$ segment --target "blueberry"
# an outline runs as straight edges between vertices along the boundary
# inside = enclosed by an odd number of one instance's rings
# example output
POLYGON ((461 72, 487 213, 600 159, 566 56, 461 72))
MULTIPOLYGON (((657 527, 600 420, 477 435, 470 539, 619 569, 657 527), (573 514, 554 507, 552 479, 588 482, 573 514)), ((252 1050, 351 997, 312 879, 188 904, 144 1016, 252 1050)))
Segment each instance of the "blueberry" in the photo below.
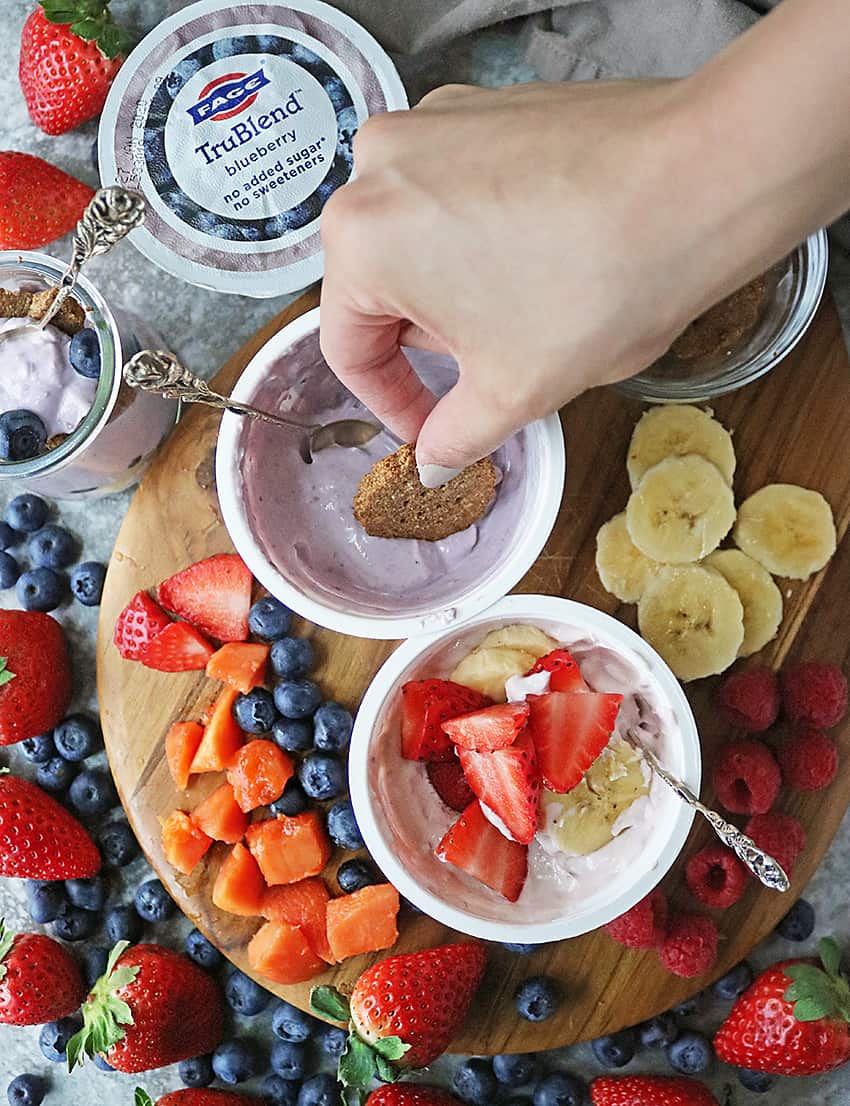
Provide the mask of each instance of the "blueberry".
POLYGON ((98 979, 105 974, 110 949, 106 946, 94 945, 89 945, 82 951, 82 964, 84 977, 88 987, 91 988, 98 979))
POLYGON ((291 611, 276 599, 270 596, 266 596, 255 603, 250 609, 248 617, 248 623, 250 632, 257 637, 268 642, 276 641, 288 634, 291 625, 292 617, 291 611))
POLYGON ((715 982, 712 989, 715 996, 720 999, 727 1001, 733 1001, 752 983, 754 976, 753 969, 747 961, 743 961, 715 982))
POLYGON ((496 1097, 497 1081, 490 1061, 482 1058, 472 1058, 463 1062, 456 1068, 452 1082, 452 1089, 461 1100, 476 1106, 491 1106, 496 1097))
POLYGON ((310 1048, 306 1042, 296 1042, 281 1040, 275 1042, 272 1047, 270 1062, 273 1072, 288 1080, 301 1080, 307 1075, 310 1059, 310 1048))
POLYGON ((26 890, 28 914, 33 922, 44 925, 55 920, 59 915, 67 901, 64 884, 60 881, 46 881, 32 880, 27 882, 26 890))
POLYGON ((272 1073, 267 1076, 262 1084, 262 1099, 271 1106, 297 1106, 299 1090, 299 1084, 295 1081, 291 1081, 272 1073))
POLYGON ((67 717, 54 729, 53 736, 56 750, 63 759, 73 762, 81 761, 92 754, 101 745, 101 732, 99 724, 93 719, 85 715, 75 714, 67 717))
POLYGON ((499 1083, 505 1086, 513 1088, 524 1086, 534 1081, 537 1068, 537 1059, 531 1054, 508 1054, 494 1056, 492 1061, 493 1071, 499 1083))
POLYGON ((201 967, 209 971, 216 969, 223 959, 221 954, 209 940, 198 929, 194 929, 186 936, 184 948, 187 956, 201 967))
POLYGON ((273 1034, 285 1041, 299 1043, 308 1040, 316 1029, 317 1023, 313 1017, 282 1000, 274 1009, 271 1022, 273 1034))
POLYGON ((64 885, 71 904, 81 909, 96 913, 103 909, 106 899, 106 885, 103 879, 98 876, 87 878, 66 880, 64 885))
POLYGON ((304 677, 314 664, 314 647, 308 638, 283 637, 274 642, 271 649, 270 660, 272 671, 278 676, 288 680, 295 680, 304 677))
POLYGON ((533 1106, 583 1106, 587 1100, 585 1084, 575 1076, 567 1072, 555 1071, 546 1076, 537 1083, 533 1095, 533 1106))
POLYGON ((302 1084, 298 1094, 297 1106, 339 1106, 341 1087, 332 1075, 323 1073, 311 1077, 302 1084))
POLYGON ((77 543, 72 534, 66 528, 53 524, 47 524, 31 536, 27 544, 27 550, 31 561, 37 567, 45 567, 57 570, 67 567, 76 559, 77 543))
POLYGON ((301 813, 307 809, 308 803, 303 789, 297 779, 292 778, 288 781, 281 796, 275 801, 269 805, 270 812, 275 816, 283 815, 288 816, 293 816, 301 813))
POLYGON ((52 731, 26 739, 17 746, 27 761, 37 764, 43 764, 50 760, 55 754, 52 731))
POLYGON ((294 719, 302 719, 310 716, 315 712, 321 701, 321 694, 319 688, 314 682, 304 679, 287 680, 278 684, 274 692, 274 702, 280 714, 287 718, 294 719))
POLYGON ((774 1079, 770 1074, 744 1069, 738 1069, 737 1074, 741 1085, 747 1090, 757 1094, 764 1094, 773 1087, 774 1079))
POLYGON ((348 1038, 347 1032, 341 1028, 323 1023, 318 1027, 317 1034, 318 1041, 323 1052, 335 1061, 339 1059, 345 1049, 348 1038))
POLYGON ((214 1079, 211 1055, 203 1055, 181 1061, 178 1066, 178 1072, 181 1080, 185 1086, 193 1088, 207 1087, 214 1079))
POLYGON ((36 773, 36 781, 41 788, 47 791, 56 793, 65 791, 73 781, 77 773, 77 767, 58 756, 54 756, 44 763, 39 764, 36 773))
POLYGON ((225 999, 230 1007, 237 1013, 247 1017, 252 1017, 258 1014, 268 1006, 271 996, 265 989, 239 970, 234 970, 229 975, 224 988, 225 999))
POLYGON ((121 868, 126 866, 139 855, 140 850, 135 837, 128 823, 123 818, 106 824, 98 834, 97 841, 104 865, 108 867, 121 868))
POLYGON ((535 951, 540 946, 530 944, 506 943, 502 943, 502 947, 511 952, 518 955, 527 955, 535 951))
POLYGON ((100 604, 106 571, 106 567, 101 562, 88 561, 80 564, 73 569, 70 579, 71 592, 74 598, 84 606, 92 607, 100 604))
POLYGON ((549 976, 535 976, 526 980, 518 986, 515 992, 515 1001, 517 1010, 521 1017, 534 1022, 546 1020, 556 1012, 561 1003, 561 989, 557 982, 549 976))
POLYGON ((288 752, 304 752, 313 747, 313 728, 310 723, 302 720, 292 720, 278 717, 272 727, 272 738, 280 748, 288 752))
POLYGON ((673 1008, 672 1012, 679 1017, 686 1018, 699 1011, 703 1004, 703 992, 700 992, 690 998, 685 1000, 673 1008))
POLYGON ((317 748, 325 751, 334 752, 341 751, 348 743, 351 736, 353 721, 351 713, 339 704, 333 701, 324 702, 316 711, 313 719, 314 727, 314 743, 317 748))
POLYGON ((43 1056, 50 1062, 65 1062, 67 1045, 71 1038, 81 1027, 82 1021, 79 1015, 73 1015, 45 1024, 41 1029, 39 1035, 39 1046, 43 1056))
POLYGON ((233 715, 240 728, 250 734, 260 734, 270 731, 277 717, 274 700, 270 692, 263 688, 255 688, 246 694, 239 694, 233 706, 233 715))
POLYGON ((342 891, 348 894, 373 884, 377 883, 377 877, 370 864, 361 858, 353 858, 343 862, 337 872, 337 880, 342 891))
POLYGON ((134 899, 134 905, 137 913, 143 920, 154 923, 166 920, 174 914, 176 908, 174 902, 162 884, 158 879, 151 879, 141 884, 137 890, 134 899))
POLYGON ((43 451, 48 436, 43 420, 36 414, 24 409, 17 409, 0 414, 0 460, 14 462, 30 459, 39 456, 43 451))
POLYGON ((665 1047, 673 1042, 678 1035, 679 1029, 675 1015, 670 1011, 643 1023, 638 1029, 639 1041, 643 1048, 656 1048, 665 1047))
POLYGON ((101 368, 101 357, 100 344, 97 334, 94 329, 84 327, 72 337, 68 352, 69 360, 73 369, 81 376, 94 380, 100 376, 101 368))
POLYGON ((94 816, 105 812, 116 804, 117 799, 112 778, 108 771, 101 769, 83 769, 71 783, 69 790, 70 802, 79 814, 85 816, 94 816))
POLYGON ((604 1066, 610 1068, 620 1068, 629 1063, 634 1057, 636 1049, 635 1035, 633 1029, 626 1029, 617 1033, 599 1038, 591 1042, 592 1051, 597 1060, 604 1066))
POLYGON ((113 1066, 108 1063, 103 1056, 99 1054, 95 1054, 92 1061, 95 1067, 100 1071, 109 1072, 116 1070, 113 1066))
POLYGON ((334 755, 319 753, 310 753, 302 760, 298 768, 298 777, 305 792, 310 798, 321 801, 336 798, 346 790, 346 772, 344 764, 334 755))
POLYGON ((132 944, 138 942, 142 934, 143 928, 143 923, 137 912, 130 906, 123 905, 112 908, 106 912, 104 923, 106 934, 109 940, 113 945, 119 941, 124 940, 132 944))
POLYGON ((40 1106, 47 1091, 46 1081, 42 1077, 27 1073, 15 1077, 10 1083, 7 1090, 9 1106, 40 1106))
POLYGON ((252 1041, 241 1039, 222 1042, 212 1054, 212 1068, 218 1079, 226 1085, 236 1085, 253 1078, 260 1070, 260 1059, 257 1048, 252 1041))
POLYGON ((67 580, 49 567, 39 567, 23 573, 19 578, 16 585, 16 594, 18 601, 25 610, 47 612, 54 610, 61 604, 66 592, 67 580))
POLYGON ((0 521, 0 549, 6 550, 15 546, 22 541, 22 534, 4 521, 0 521))
POLYGON ((20 567, 16 559, 10 554, 4 551, 0 551, 0 589, 5 590, 13 587, 17 581, 21 573, 20 567))
POLYGON ((93 934, 98 924, 98 919, 97 915, 87 910, 65 903, 52 924, 52 929, 54 936, 67 942, 74 942, 87 939, 93 934))
POLYGON ((667 1059, 673 1069, 684 1075, 697 1075, 705 1071, 710 1065, 713 1053, 711 1043, 704 1035, 691 1031, 685 1031, 666 1050, 667 1059))
POLYGON ((17 496, 10 501, 6 510, 6 521, 14 530, 26 533, 31 533, 37 531, 45 524, 48 513, 47 503, 39 497, 30 493, 25 493, 17 496))
POLYGON ((364 843, 356 821, 352 805, 349 800, 343 800, 333 805, 328 814, 327 826, 329 834, 334 843, 341 848, 354 851, 363 847, 364 843))
POLYGON ((794 942, 801 942, 806 940, 812 935, 815 925, 815 911, 810 902, 801 898, 796 901, 789 911, 778 924, 775 931, 778 936, 794 942))

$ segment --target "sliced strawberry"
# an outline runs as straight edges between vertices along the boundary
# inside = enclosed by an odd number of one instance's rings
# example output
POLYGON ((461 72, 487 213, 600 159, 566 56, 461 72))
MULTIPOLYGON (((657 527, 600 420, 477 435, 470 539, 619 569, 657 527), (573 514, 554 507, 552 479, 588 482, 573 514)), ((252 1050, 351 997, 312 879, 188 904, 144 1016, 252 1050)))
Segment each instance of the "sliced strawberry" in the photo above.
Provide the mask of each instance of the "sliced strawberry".
POLYGON ((162 606, 190 622, 206 635, 222 642, 245 641, 248 637, 248 613, 250 608, 252 580, 251 573, 237 554, 219 554, 198 562, 165 580, 159 585, 157 597, 162 606))
POLYGON ((484 815, 478 802, 474 801, 465 810, 439 843, 435 851, 438 858, 460 869, 514 903, 518 899, 527 877, 527 847, 511 841, 490 823, 484 815))
POLYGON ((534 745, 529 733, 525 732, 518 737, 513 745, 500 750, 480 752, 459 748, 458 754, 465 777, 476 797, 499 817, 516 841, 522 844, 530 843, 537 829, 540 782, 534 745))
POLYGON ((577 786, 586 771, 608 743, 614 728, 622 695, 582 692, 551 692, 541 696, 530 696, 528 700, 531 709, 529 728, 537 754, 539 768, 544 784, 556 792, 566 792, 577 786))
POLYGON ((461 748, 479 751, 495 750, 507 747, 512 744, 527 722, 530 709, 526 702, 512 702, 488 707, 444 722, 441 727, 453 743, 461 748))
POLYGON ((441 728, 443 722, 489 705, 490 700, 478 692, 453 682, 439 679, 426 679, 406 683, 402 689, 402 754, 405 759, 425 761, 444 761, 454 758, 453 745, 441 728))
POLYGON ((192 626, 186 622, 171 622, 147 645, 139 659, 147 667, 161 671, 174 672, 205 669, 207 663, 214 651, 209 642, 192 626))
POLYGON ((468 784, 458 759, 454 757, 451 761, 437 762, 432 762, 427 765, 427 774, 430 782, 439 796, 446 805, 455 811, 462 812, 475 798, 474 794, 468 784))
POLYGON ((113 639, 120 655, 126 659, 139 661, 151 641, 170 624, 170 619, 155 601, 148 596, 146 592, 139 591, 120 614, 116 622, 113 639))
POLYGON ((582 676, 578 665, 567 649, 559 648, 538 659, 535 664, 525 675, 529 675, 544 671, 551 673, 549 691, 576 691, 589 690, 582 676))

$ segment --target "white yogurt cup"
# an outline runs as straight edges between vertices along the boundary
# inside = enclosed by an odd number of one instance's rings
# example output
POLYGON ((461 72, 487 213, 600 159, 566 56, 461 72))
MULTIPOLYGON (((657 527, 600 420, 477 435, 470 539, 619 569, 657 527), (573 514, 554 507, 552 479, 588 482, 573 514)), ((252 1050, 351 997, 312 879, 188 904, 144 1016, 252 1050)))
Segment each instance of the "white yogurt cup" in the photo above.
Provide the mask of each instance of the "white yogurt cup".
MULTIPOLYGON (((618 657, 643 680, 641 693, 658 706, 660 738, 652 743, 664 765, 698 794, 701 776, 701 750, 695 721, 681 686, 658 654, 640 637, 617 620, 589 606, 558 597, 512 594, 461 626, 403 643, 380 669, 365 694, 356 717, 349 755, 349 785, 354 811, 367 848, 389 881, 423 912, 452 929, 478 938, 513 943, 543 943, 578 936, 600 927, 630 909, 658 884, 682 851, 695 814, 655 777, 649 793, 656 796, 644 829, 626 829, 613 843, 621 842, 623 864, 588 876, 584 893, 581 878, 567 892, 559 885, 546 894, 546 866, 536 868, 534 888, 527 884, 515 905, 434 856, 434 846, 459 815, 445 808, 429 785, 424 765, 400 759, 400 689, 407 680, 447 676, 457 662, 491 630, 514 623, 531 623, 569 647, 577 632, 618 657), (626 841, 629 833, 638 833, 630 847, 626 841)), ((529 851, 529 881, 536 863, 531 850, 542 848, 536 840, 529 851)), ((600 690, 615 691, 615 680, 600 690)))

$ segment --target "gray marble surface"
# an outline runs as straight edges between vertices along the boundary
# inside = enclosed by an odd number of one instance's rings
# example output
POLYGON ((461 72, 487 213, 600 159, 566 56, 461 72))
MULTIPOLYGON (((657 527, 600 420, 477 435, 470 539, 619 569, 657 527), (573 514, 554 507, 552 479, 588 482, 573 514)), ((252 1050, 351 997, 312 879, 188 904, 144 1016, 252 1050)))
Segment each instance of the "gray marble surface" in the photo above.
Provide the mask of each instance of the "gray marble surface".
MULTIPOLYGON (((171 346, 199 372, 211 373, 287 300, 258 301, 221 295, 190 287, 152 267, 128 246, 91 265, 91 275, 115 300, 122 301, 156 326, 171 346)), ((154 1096, 181 1085, 175 1068, 140 1077, 98 1072, 91 1065, 70 1077, 43 1060, 37 1046, 37 1028, 0 1028, 0 1095, 13 1075, 26 1071, 40 1072, 51 1080, 47 1104, 130 1104, 133 1086, 144 1085, 154 1096)), ((45 136, 30 123, 16 79, 19 28, 31 6, 29 0, 2 0, 5 34, 0 37, 0 97, 3 103, 2 146, 38 154, 94 184, 97 179, 90 155, 97 128, 92 123, 58 139, 45 136)), ((496 85, 533 76, 516 59, 516 38, 510 28, 485 33, 437 55, 402 62, 401 67, 413 100, 429 88, 447 79, 496 85)), ((767 1095, 755 1096, 741 1089, 730 1070, 716 1063, 708 1078, 722 1103, 726 1084, 734 1085, 733 1101, 741 1106, 760 1101, 779 1106, 797 1106, 805 1099, 827 1106, 845 1106, 850 1100, 850 1068, 806 1080, 782 1080, 767 1095)), ((818 910, 816 937, 832 933, 846 940, 850 935, 846 890, 850 821, 848 817, 806 893, 818 910)), ((130 495, 125 494, 86 504, 62 505, 61 518, 83 539, 85 559, 107 559, 130 495)), ((76 708, 95 709, 94 676, 95 613, 76 606, 59 612, 71 638, 77 681, 76 708)), ((588 1046, 583 1045, 546 1055, 544 1063, 553 1068, 566 1068, 589 1078, 600 1071, 588 1046)), ((115 11, 146 30, 166 13, 167 0, 116 0, 115 11)), ((13 880, 0 880, 0 911, 13 926, 27 926, 21 886, 13 880)), ((799 952, 796 947, 775 937, 757 949, 752 958, 757 967, 799 952)), ((234 1031, 270 1043, 268 1012, 234 1026, 234 1031)), ((145 876, 146 864, 140 858, 118 881, 113 894, 126 897, 145 876)), ((717 1025, 725 1007, 711 1000, 692 1024, 708 1031, 717 1025)), ((181 918, 149 935, 178 945, 189 926, 181 918)), ((643 1053, 625 1071, 667 1070, 662 1058, 643 1053)), ((838 270, 838 293, 841 306, 848 302, 843 270, 838 270)), ((5 751, 2 759, 18 770, 23 760, 15 751, 5 751)), ((0 510, 15 491, 0 484, 0 510)), ((437 1076, 449 1075, 453 1059, 437 1065, 437 1076)), ((15 605, 8 593, 0 596, 0 605, 15 605)), ((51 248, 63 257, 67 242, 51 248)))

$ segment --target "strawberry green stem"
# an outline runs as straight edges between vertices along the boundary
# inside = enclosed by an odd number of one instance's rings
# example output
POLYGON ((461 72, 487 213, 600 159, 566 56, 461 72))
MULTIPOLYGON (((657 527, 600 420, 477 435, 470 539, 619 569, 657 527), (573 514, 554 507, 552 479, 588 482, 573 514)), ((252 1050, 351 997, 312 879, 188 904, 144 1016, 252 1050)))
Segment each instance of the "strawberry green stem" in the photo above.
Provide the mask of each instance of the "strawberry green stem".
POLYGON ((119 958, 129 946, 129 942, 122 941, 117 943, 110 954, 104 974, 95 983, 82 1009, 83 1028, 69 1040, 67 1048, 68 1071, 72 1071, 88 1057, 105 1053, 125 1036, 125 1026, 134 1024, 133 1015, 127 1003, 116 993, 135 979, 140 970, 138 966, 118 966, 119 958))

